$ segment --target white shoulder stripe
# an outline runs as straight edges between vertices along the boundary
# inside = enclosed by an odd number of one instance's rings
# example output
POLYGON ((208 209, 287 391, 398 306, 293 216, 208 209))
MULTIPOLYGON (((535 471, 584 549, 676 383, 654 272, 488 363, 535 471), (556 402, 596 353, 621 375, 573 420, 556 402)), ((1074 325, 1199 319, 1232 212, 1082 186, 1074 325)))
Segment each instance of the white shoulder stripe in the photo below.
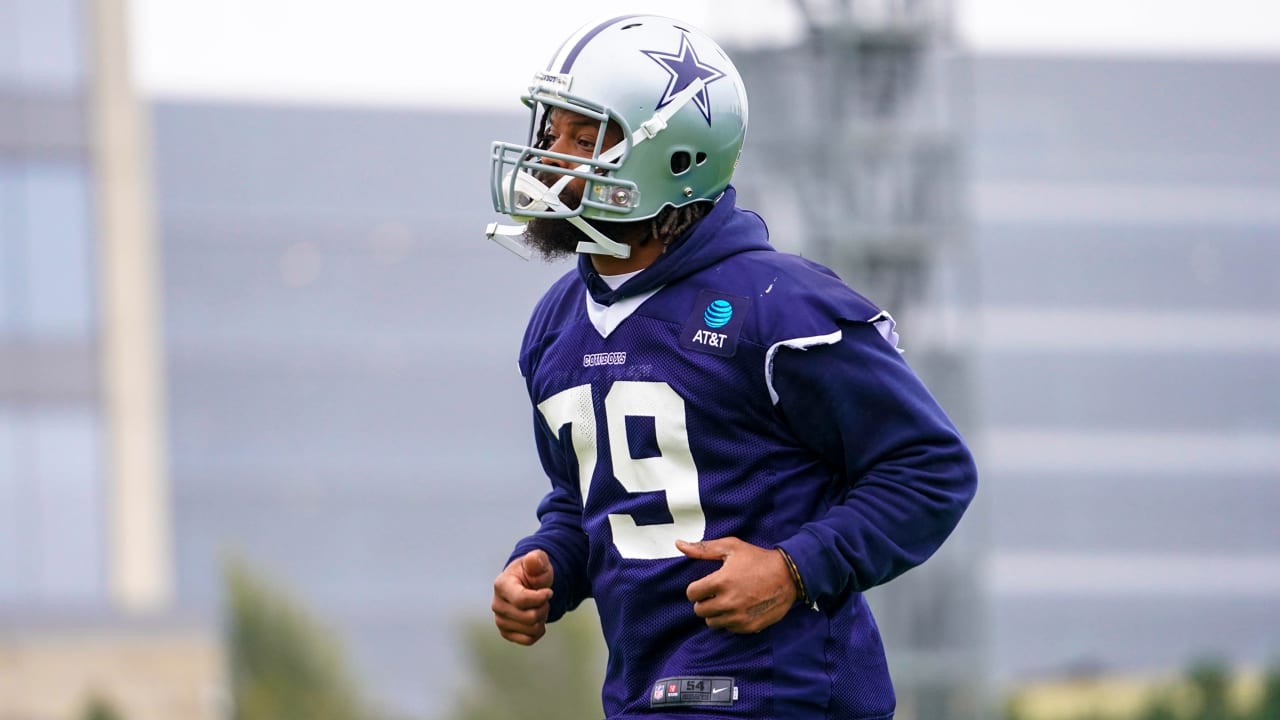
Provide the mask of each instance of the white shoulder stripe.
MULTIPOLYGON (((779 398, 772 381, 772 368, 775 355, 780 348, 787 348, 805 350, 811 347, 834 344, 842 340, 842 332, 838 330, 827 335, 781 340, 767 349, 765 361, 765 380, 773 404, 777 405, 779 398)), ((900 354, 904 351, 898 346, 899 337, 894 319, 888 312, 882 311, 866 321, 874 326, 883 338, 893 346, 900 354)))
POLYGON ((773 404, 777 405, 779 398, 772 382, 772 366, 776 352, 783 347, 800 350, 805 350, 811 347, 825 345, 832 345, 840 341, 843 331, 838 330, 827 335, 784 340, 774 344, 767 349, 765 360, 765 374, 766 384, 773 404))

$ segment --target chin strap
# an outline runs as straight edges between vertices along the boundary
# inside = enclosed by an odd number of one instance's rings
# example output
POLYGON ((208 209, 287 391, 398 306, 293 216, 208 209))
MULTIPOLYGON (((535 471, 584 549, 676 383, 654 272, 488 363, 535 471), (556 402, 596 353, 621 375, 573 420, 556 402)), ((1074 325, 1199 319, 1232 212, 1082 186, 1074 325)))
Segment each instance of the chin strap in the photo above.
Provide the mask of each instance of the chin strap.
POLYGON ((486 237, 519 256, 526 261, 530 260, 532 256, 532 250, 517 238, 523 235, 526 225, 503 225, 495 222, 489 224, 486 228, 486 237))
MULTIPOLYGON (((550 188, 529 173, 515 170, 515 190, 532 198, 524 207, 531 210, 549 210, 572 212, 558 196, 573 176, 565 174, 550 188)), ((699 77, 674 97, 670 103, 657 111, 633 132, 630 139, 632 147, 654 137, 667 127, 670 118, 704 88, 704 81, 699 77)), ((631 246, 613 240, 592 226, 579 214, 564 218, 590 239, 578 243, 576 250, 580 253, 607 255, 624 259, 630 256, 631 246)), ((525 224, 507 225, 496 223, 487 224, 485 236, 526 260, 532 257, 532 250, 517 239, 524 234, 525 224)), ((613 162, 625 152, 627 144, 624 140, 598 156, 598 161, 613 162)), ((578 165, 575 171, 591 171, 591 164, 578 165)), ((508 187, 511 180, 511 173, 503 178, 504 187, 508 187)), ((517 219, 521 216, 511 215, 517 219)))

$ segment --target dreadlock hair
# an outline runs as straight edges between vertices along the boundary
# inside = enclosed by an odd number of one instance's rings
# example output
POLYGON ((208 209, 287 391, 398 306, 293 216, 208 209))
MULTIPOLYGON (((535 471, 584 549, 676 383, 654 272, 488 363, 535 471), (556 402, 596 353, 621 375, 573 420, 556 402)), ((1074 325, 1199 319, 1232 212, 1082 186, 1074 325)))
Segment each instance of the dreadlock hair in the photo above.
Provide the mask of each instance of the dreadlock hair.
POLYGON ((650 233, 645 242, 652 240, 659 241, 665 246, 678 239, 691 227, 707 215, 714 206, 711 202, 698 201, 678 207, 666 206, 650 221, 650 233))

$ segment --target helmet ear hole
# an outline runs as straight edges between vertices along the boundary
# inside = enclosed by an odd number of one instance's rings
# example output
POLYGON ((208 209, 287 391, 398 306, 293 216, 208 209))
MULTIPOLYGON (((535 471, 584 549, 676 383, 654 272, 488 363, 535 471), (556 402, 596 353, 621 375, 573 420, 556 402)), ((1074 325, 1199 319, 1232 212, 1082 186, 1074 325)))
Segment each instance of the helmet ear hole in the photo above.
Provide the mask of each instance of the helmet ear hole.
MULTIPOLYGON (((687 171, 691 166, 691 157, 689 152, 683 150, 679 150, 671 154, 670 161, 670 168, 673 175, 679 175, 687 171)), ((699 155, 705 155, 700 152, 699 155)))

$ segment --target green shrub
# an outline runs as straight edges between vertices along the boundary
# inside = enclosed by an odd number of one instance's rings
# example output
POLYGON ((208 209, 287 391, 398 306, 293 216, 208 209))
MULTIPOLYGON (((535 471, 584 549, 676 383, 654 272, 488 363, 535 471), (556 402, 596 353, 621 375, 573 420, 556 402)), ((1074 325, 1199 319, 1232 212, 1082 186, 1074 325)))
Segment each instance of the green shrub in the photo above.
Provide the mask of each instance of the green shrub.
POLYGON ((357 720, 362 717, 361 703, 355 681, 337 640, 281 588, 273 586, 250 570, 243 561, 234 560, 228 563, 225 577, 228 599, 227 641, 233 711, 232 720, 357 720))

